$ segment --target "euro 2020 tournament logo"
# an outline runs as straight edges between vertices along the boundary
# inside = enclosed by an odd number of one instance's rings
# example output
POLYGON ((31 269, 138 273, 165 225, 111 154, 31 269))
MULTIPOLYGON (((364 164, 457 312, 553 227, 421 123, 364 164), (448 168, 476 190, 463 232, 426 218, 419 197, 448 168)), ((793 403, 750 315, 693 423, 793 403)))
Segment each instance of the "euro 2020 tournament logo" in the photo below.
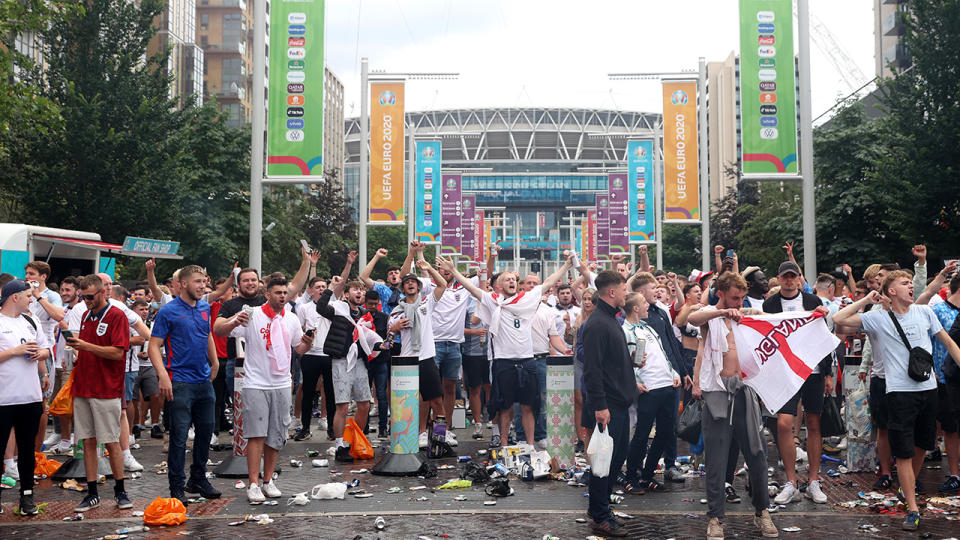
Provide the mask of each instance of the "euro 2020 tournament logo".
POLYGON ((470 199, 464 199, 462 202, 463 209, 466 211, 470 210, 471 204, 470 199))
POLYGON ((396 96, 392 91, 386 90, 381 93, 379 97, 379 102, 381 105, 392 106, 396 104, 396 96))
POLYGON ((457 184, 456 180, 453 178, 448 178, 446 182, 448 190, 449 189, 455 189, 457 184))
POLYGON ((434 158, 436 153, 434 148, 428 146, 423 149, 422 155, 423 159, 428 159, 426 160, 432 159, 434 158))
POLYGON ((678 106, 686 105, 688 102, 688 96, 686 92, 682 90, 676 90, 671 96, 671 101, 673 105, 678 106))
POLYGON ((647 150, 641 146, 637 146, 634 151, 635 159, 639 161, 645 160, 647 156, 647 150))
POLYGON ((618 189, 622 188, 623 184, 623 180, 620 178, 614 178, 613 181, 614 188, 618 189))

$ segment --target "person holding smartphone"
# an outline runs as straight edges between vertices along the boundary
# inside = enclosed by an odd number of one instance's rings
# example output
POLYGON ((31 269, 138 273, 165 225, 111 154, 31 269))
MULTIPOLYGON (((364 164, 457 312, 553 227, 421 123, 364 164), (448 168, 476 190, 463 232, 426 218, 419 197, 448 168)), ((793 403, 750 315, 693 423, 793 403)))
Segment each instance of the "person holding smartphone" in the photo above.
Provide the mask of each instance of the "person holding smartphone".
MULTIPOLYGON (((30 312, 31 297, 29 284, 21 280, 13 280, 3 286, 0 296, 0 381, 4 382, 0 395, 0 444, 5 452, 10 430, 14 429, 19 458, 19 466, 24 472, 20 477, 20 498, 19 507, 21 514, 30 516, 39 514, 37 505, 33 501, 34 478, 32 474, 35 466, 34 441, 38 432, 43 411, 42 393, 52 388, 46 362, 50 355, 50 344, 38 321, 30 312)), ((4 474, 9 465, 4 461, 4 474)))

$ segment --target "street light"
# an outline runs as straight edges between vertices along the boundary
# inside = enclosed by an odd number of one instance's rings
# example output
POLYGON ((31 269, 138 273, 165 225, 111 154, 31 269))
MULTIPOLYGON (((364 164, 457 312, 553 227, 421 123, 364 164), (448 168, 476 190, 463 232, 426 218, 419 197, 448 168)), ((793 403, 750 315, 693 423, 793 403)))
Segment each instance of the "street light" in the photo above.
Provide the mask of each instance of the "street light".
MULTIPOLYGON (((369 180, 368 151, 367 147, 369 136, 369 84, 371 79, 385 81, 401 79, 428 80, 453 80, 459 78, 459 73, 451 72, 387 72, 383 70, 370 71, 368 58, 364 56, 361 60, 361 102, 360 125, 360 157, 359 194, 360 201, 358 230, 359 250, 359 268, 367 265, 367 229, 369 214, 369 180)), ((412 217, 414 205, 412 191, 415 181, 414 175, 410 174, 405 181, 406 213, 408 232, 408 241, 413 241, 414 223, 412 217)), ((408 155, 408 167, 413 168, 416 154, 412 125, 408 137, 409 144, 408 155)))

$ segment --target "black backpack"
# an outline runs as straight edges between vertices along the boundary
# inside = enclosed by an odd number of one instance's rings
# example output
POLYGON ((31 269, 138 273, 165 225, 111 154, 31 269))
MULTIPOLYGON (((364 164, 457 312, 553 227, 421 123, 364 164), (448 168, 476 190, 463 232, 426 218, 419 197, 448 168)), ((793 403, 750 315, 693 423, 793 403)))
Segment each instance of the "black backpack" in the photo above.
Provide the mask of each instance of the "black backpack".
MULTIPOLYGON (((944 360, 942 370, 945 378, 960 382, 960 368, 949 354, 944 360)), ((949 332, 949 337, 960 347, 960 313, 958 313, 949 332)))

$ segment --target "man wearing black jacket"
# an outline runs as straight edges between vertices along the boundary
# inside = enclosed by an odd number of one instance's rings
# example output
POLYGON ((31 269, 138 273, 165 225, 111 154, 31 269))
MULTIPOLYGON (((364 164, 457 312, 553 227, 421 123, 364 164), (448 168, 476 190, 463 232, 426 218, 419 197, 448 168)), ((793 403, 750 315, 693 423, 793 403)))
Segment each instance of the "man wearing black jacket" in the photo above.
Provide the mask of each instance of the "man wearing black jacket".
POLYGON ((614 537, 626 537, 628 532, 614 519, 609 507, 609 499, 629 449, 630 428, 629 407, 636 400, 638 392, 624 334, 616 317, 624 305, 627 291, 625 279, 616 271, 605 271, 598 274, 595 281, 597 290, 595 311, 583 326, 584 374, 585 407, 588 412, 592 410, 598 425, 605 428, 613 439, 613 452, 609 474, 602 479, 592 474, 589 481, 589 502, 588 513, 592 520, 592 530, 600 535, 614 537))
MULTIPOLYGON (((375 387, 377 406, 378 428, 378 438, 384 440, 389 438, 389 430, 387 426, 389 401, 387 390, 389 376, 390 352, 385 350, 367 364, 368 381, 375 387)), ((386 339, 389 325, 389 316, 377 308, 381 303, 381 298, 378 292, 374 290, 366 290, 364 307, 373 318, 374 328, 377 334, 382 338, 386 339)), ((367 430, 369 423, 369 414, 367 424, 363 429, 367 430)))
MULTIPOLYGON (((648 317, 641 320, 647 325, 654 329, 659 337, 668 360, 683 382, 683 387, 689 390, 692 385, 692 379, 685 362, 681 344, 673 332, 673 324, 668 313, 661 308, 656 298, 658 283, 653 275, 647 272, 640 272, 634 278, 631 285, 634 291, 642 294, 649 305, 648 317)), ((683 482, 684 478, 676 466, 677 446, 677 439, 674 432, 670 438, 669 444, 663 449, 664 471, 664 480, 675 482, 683 482)), ((682 391, 677 387, 674 410, 676 414, 679 409, 679 398, 682 391)))
MULTIPOLYGON (((793 440, 793 424, 801 400, 806 414, 808 464, 810 469, 807 494, 814 502, 822 504, 828 501, 822 491, 819 478, 819 468, 822 450, 822 441, 820 427, 820 418, 823 408, 824 394, 832 391, 831 356, 826 356, 808 377, 797 393, 778 412, 777 443, 787 478, 787 482, 775 499, 776 504, 800 501, 803 496, 797 487, 796 466, 796 447, 793 440)), ((763 304, 763 313, 778 313, 794 311, 818 311, 828 316, 829 312, 818 296, 800 291, 801 281, 799 266, 790 260, 780 264, 778 275, 780 291, 766 299, 763 304)))

